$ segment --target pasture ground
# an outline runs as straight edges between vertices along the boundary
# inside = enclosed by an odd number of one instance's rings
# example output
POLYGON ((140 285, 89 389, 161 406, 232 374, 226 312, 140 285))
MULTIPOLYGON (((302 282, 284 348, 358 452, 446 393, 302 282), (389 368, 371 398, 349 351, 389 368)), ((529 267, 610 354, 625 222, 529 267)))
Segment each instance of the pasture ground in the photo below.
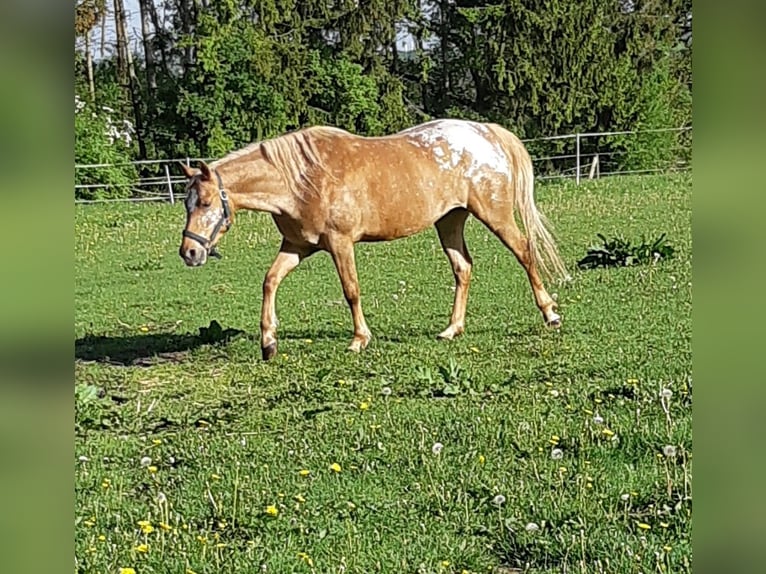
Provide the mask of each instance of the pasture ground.
POLYGON ((369 349, 357 355, 346 352, 352 324, 330 257, 322 253, 306 261, 282 285, 278 298, 280 349, 273 363, 261 363, 258 336, 261 283, 280 241, 268 215, 241 213, 221 247, 224 258, 197 269, 186 268, 176 253, 184 220, 183 205, 86 206, 76 208, 75 383, 76 571, 108 574, 132 567, 137 573, 452 572, 690 572, 692 491, 691 268, 691 174, 539 185, 536 202, 553 223, 573 281, 548 286, 557 295, 564 324, 558 332, 545 329, 523 272, 511 254, 477 220, 468 220, 467 241, 475 262, 465 336, 448 343, 434 338, 446 326, 453 297, 451 270, 433 231, 392 243, 357 246, 363 306, 374 337, 369 349), (596 232, 636 239, 667 234, 677 256, 653 266, 578 271, 575 264, 596 241, 596 232))

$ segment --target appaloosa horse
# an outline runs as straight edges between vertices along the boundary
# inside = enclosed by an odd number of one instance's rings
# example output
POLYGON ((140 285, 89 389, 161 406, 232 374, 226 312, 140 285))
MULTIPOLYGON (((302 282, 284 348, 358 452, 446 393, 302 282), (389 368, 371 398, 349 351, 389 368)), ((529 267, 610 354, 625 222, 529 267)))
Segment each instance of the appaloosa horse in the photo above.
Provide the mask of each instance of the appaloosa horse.
POLYGON ((333 127, 312 127, 250 145, 207 166, 203 161, 198 170, 182 166, 188 179, 186 203, 187 218, 179 253, 188 266, 202 266, 233 222, 234 214, 240 209, 269 212, 283 237, 279 252, 264 279, 261 321, 261 346, 264 360, 273 357, 277 351, 275 297, 280 282, 305 258, 322 249, 332 255, 353 320, 354 332, 349 350, 360 351, 372 339, 362 311, 353 247, 357 242, 386 241, 407 237, 434 225, 457 282, 450 324, 438 337, 449 340, 463 332, 472 261, 463 238, 464 224, 470 213, 480 220, 512 251, 527 273, 536 302, 547 324, 558 327, 561 319, 538 273, 538 265, 549 275, 566 276, 566 270, 533 199, 533 168, 529 154, 519 138, 498 125, 447 119, 431 121, 385 137, 361 137, 333 127), (528 237, 520 232, 513 211, 517 209, 528 237))

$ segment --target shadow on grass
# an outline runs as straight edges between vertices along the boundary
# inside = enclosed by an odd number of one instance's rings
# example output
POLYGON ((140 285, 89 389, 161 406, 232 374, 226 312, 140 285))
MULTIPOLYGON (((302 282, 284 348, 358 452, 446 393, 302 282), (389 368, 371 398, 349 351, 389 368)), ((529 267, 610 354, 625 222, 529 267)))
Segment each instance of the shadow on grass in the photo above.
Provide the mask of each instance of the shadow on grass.
POLYGON ((209 327, 201 327, 198 334, 179 334, 165 333, 116 336, 105 336, 89 334, 75 341, 75 360, 125 366, 147 366, 164 362, 182 362, 189 351, 202 346, 228 342, 245 332, 237 329, 222 329, 216 321, 212 321, 209 327))

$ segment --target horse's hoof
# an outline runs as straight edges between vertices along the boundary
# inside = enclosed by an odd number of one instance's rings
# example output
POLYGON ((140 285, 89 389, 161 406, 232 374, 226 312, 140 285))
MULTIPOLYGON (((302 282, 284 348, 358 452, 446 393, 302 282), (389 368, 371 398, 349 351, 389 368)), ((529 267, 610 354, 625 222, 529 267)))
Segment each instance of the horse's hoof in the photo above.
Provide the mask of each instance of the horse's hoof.
POLYGON ((453 327, 451 326, 446 329, 437 335, 437 340, 453 340, 457 336, 461 335, 463 333, 463 329, 460 327, 453 327))
POLYGON ((552 328, 559 328, 561 325, 561 318, 558 314, 554 313, 551 313, 551 315, 547 321, 547 325, 552 328))
POLYGON ((262 348, 262 357, 265 362, 271 359, 276 355, 277 351, 277 343, 275 342, 267 346, 262 348))
POLYGON ((355 337, 352 341, 347 350, 358 353, 363 349, 366 349, 372 337, 369 335, 363 338, 359 337, 359 338, 355 337))

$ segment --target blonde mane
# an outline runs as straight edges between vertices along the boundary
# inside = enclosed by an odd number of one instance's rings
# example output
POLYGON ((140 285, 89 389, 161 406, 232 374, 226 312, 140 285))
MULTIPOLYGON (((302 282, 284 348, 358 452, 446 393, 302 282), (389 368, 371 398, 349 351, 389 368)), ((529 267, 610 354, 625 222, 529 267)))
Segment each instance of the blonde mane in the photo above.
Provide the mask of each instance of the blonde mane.
POLYGON ((306 193, 318 194, 320 189, 314 176, 320 172, 327 176, 332 177, 322 159, 316 145, 317 141, 339 136, 349 136, 347 132, 338 128, 323 126, 316 126, 283 135, 273 139, 253 143, 239 150, 230 153, 212 164, 213 167, 244 157, 260 150, 264 158, 278 170, 291 193, 300 198, 306 193))

